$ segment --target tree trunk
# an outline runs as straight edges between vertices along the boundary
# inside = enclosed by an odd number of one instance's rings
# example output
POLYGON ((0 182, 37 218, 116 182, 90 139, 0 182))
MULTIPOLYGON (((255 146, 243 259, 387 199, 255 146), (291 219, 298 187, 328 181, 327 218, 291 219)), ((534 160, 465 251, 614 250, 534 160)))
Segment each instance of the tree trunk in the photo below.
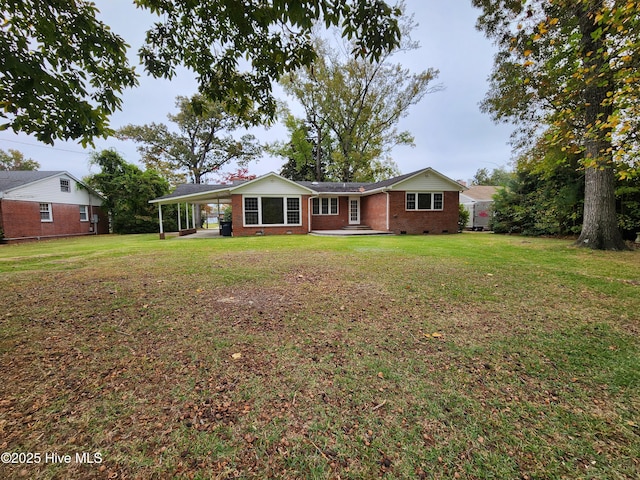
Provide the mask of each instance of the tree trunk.
POLYGON ((585 172, 585 193, 583 223, 581 234, 577 242, 579 246, 595 249, 606 250, 623 250, 627 248, 618 228, 615 206, 615 174, 612 168, 587 168, 585 172))
POLYGON ((584 110, 586 130, 584 139, 585 153, 585 191, 583 225, 577 244, 591 249, 610 250, 624 250, 626 246, 618 228, 615 204, 615 173, 613 169, 611 127, 604 126, 614 111, 608 96, 614 89, 614 79, 609 65, 602 53, 606 51, 606 32, 598 33, 599 27, 594 13, 603 9, 604 0, 595 0, 591 2, 578 4, 577 12, 581 34, 581 55, 586 69, 584 95, 584 110))

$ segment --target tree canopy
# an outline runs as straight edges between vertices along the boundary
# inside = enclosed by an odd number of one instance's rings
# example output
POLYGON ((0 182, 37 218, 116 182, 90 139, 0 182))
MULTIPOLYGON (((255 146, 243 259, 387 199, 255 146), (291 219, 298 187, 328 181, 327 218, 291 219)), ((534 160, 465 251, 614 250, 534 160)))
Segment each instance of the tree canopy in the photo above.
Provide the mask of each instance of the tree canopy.
POLYGON ((301 171, 315 172, 317 180, 324 180, 320 176, 336 181, 372 181, 390 177, 397 173, 397 168, 388 155, 396 145, 413 145, 413 137, 409 132, 396 130, 399 120, 407 115, 410 107, 417 104, 426 94, 436 91, 441 87, 431 85, 439 72, 431 68, 415 74, 400 65, 392 63, 392 56, 400 50, 407 51, 418 48, 417 43, 412 42, 409 35, 413 25, 411 18, 403 18, 401 23, 403 43, 375 60, 365 59, 352 54, 344 55, 337 49, 318 39, 316 50, 322 53, 311 66, 302 68, 283 78, 281 82, 286 92, 301 104, 305 113, 305 119, 287 120, 291 136, 290 144, 280 145, 276 152, 295 161, 301 171))
POLYGON ((503 167, 498 167, 489 172, 489 170, 485 168, 481 168, 477 170, 471 182, 472 185, 493 186, 506 186, 512 179, 514 175, 513 172, 507 170, 503 167))
POLYGON ((1 0, 3 19, 0 29, 0 57, 3 61, 0 70, 0 130, 10 129, 34 135, 40 141, 51 144, 56 140, 79 139, 84 146, 91 143, 93 138, 107 135, 110 115, 121 107, 121 93, 126 88, 135 86, 137 81, 134 69, 128 65, 126 54, 128 46, 122 38, 110 31, 109 27, 96 18, 97 10, 94 4, 86 1, 66 0, 51 2, 32 0, 1 0))
POLYGON ((157 231, 158 227, 157 206, 149 204, 149 200, 169 193, 169 183, 153 170, 142 170, 136 166, 127 162, 114 150, 104 150, 91 155, 91 163, 101 168, 101 172, 85 178, 86 183, 96 189, 105 198, 104 207, 111 213, 113 233, 129 234, 134 233, 149 233, 157 231))
POLYGON ((25 159, 23 153, 17 150, 10 149, 6 152, 0 149, 0 170, 8 171, 31 170, 37 170, 41 167, 39 163, 31 159, 25 159))
POLYGON ((515 122, 519 127, 521 146, 528 147, 542 139, 548 148, 557 148, 566 154, 558 159, 563 162, 572 154, 580 155, 585 174, 585 197, 583 222, 579 244, 590 248, 623 249, 624 244, 617 228, 615 204, 615 175, 622 178, 637 175, 638 159, 638 107, 640 103, 640 21, 636 2, 596 0, 473 0, 474 5, 482 9, 477 26, 496 42, 499 48, 491 78, 491 88, 483 104, 483 109, 491 114, 495 120, 515 122))
POLYGON ((252 122, 250 111, 244 115, 227 113, 222 102, 207 101, 201 94, 190 97, 179 96, 176 100, 177 114, 168 114, 168 119, 177 127, 177 131, 172 131, 167 125, 154 123, 142 126, 128 125, 118 130, 115 134, 122 139, 130 139, 140 144, 138 150, 142 156, 142 161, 147 167, 166 173, 169 178, 176 178, 171 174, 176 171, 186 173, 193 183, 202 183, 206 174, 217 172, 224 166, 234 161, 241 166, 256 158, 261 151, 261 147, 253 135, 245 134, 238 139, 233 136, 233 132, 246 126, 252 122))
MULTIPOLYGON (((352 39, 356 55, 375 59, 398 44, 400 36, 397 20, 401 11, 381 0, 275 0, 268 2, 257 0, 212 0, 204 2, 189 0, 132 0, 135 5, 156 15, 157 20, 147 33, 145 44, 139 49, 139 57, 146 71, 154 77, 172 78, 181 64, 197 74, 200 92, 210 100, 235 99, 226 107, 238 113, 256 108, 266 119, 273 119, 276 111, 271 85, 286 73, 312 63, 316 55, 311 39, 311 32, 315 25, 339 28, 345 38, 352 39)), ((34 134, 38 140, 51 144, 58 139, 79 139, 83 145, 90 144, 95 137, 110 135, 109 116, 122 106, 121 91, 137 84, 137 74, 127 61, 127 43, 96 17, 98 12, 94 4, 86 0, 59 0, 53 3, 34 0, 0 0, 4 23, 0 27, 0 55, 3 60, 0 78, 1 128, 34 134)))

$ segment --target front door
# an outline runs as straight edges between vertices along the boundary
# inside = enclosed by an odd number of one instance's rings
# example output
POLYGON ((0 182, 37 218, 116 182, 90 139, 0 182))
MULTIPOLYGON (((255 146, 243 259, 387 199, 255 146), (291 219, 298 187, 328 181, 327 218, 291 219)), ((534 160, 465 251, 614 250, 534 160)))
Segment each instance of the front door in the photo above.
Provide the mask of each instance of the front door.
POLYGON ((349 197, 349 225, 360 225, 360 197, 349 197))

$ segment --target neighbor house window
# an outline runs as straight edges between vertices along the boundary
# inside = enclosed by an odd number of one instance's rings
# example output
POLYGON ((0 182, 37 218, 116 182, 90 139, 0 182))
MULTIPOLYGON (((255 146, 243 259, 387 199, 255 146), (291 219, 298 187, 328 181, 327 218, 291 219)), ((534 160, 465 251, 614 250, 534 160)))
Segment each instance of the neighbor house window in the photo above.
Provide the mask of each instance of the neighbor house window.
POLYGON ((312 215, 338 215, 338 197, 324 197, 322 198, 312 198, 312 215))
POLYGON ((80 216, 80 220, 81 222, 85 222, 89 220, 88 207, 87 205, 80 205, 79 208, 80 216))
POLYGON ((51 204, 47 203, 40 203, 40 214, 41 222, 51 222, 53 221, 52 217, 51 204))
POLYGON ((420 193, 406 192, 406 210, 443 210, 443 193, 420 193))
POLYGON ((261 196, 259 197, 244 197, 244 221, 245 225, 301 225, 300 198, 295 197, 261 196))
POLYGON ((60 188, 62 192, 70 192, 70 181, 67 179, 60 179, 60 188))

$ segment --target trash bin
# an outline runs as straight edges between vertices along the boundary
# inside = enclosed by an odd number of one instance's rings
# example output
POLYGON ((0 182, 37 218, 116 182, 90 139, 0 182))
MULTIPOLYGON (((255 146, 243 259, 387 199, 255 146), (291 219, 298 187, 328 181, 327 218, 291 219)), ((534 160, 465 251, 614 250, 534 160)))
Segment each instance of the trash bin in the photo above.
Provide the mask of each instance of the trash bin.
POLYGON ((220 232, 222 236, 232 236, 232 222, 225 221, 221 221, 220 224, 220 232))

